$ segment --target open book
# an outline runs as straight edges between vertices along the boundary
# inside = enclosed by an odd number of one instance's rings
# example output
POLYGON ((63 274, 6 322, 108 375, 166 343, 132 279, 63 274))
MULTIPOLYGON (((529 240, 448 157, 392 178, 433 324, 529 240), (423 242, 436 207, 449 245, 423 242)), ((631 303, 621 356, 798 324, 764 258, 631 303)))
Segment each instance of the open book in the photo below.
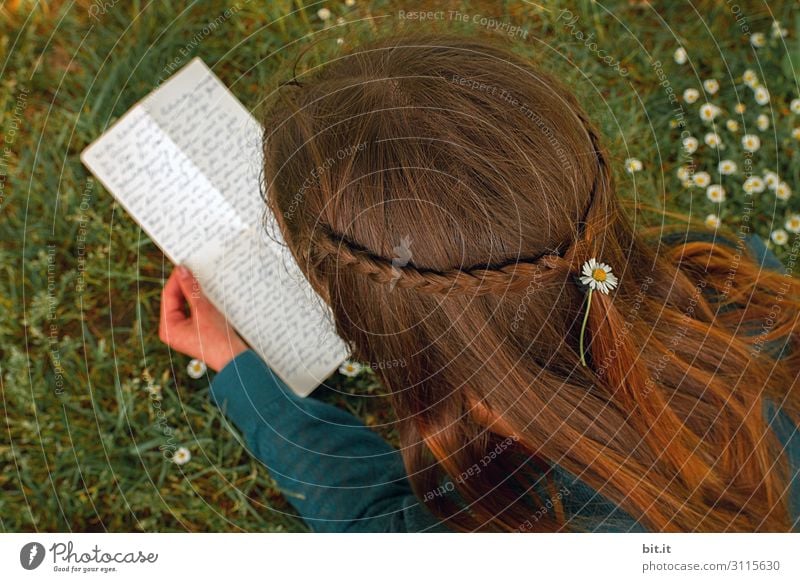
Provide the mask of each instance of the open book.
POLYGON ((297 393, 305 397, 329 375, 346 356, 346 347, 334 331, 329 313, 303 277, 285 246, 272 238, 278 230, 260 195, 259 180, 262 169, 261 128, 252 116, 198 57, 193 60, 131 109, 82 153, 81 159, 173 263, 187 265, 198 278, 206 295, 277 375, 297 393))

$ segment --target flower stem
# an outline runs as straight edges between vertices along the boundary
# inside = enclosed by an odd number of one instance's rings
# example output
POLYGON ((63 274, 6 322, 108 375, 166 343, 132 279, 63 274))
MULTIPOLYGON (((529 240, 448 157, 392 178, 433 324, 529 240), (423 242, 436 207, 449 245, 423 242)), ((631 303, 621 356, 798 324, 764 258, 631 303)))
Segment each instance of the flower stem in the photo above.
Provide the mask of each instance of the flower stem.
POLYGON ((583 320, 580 332, 579 344, 580 358, 581 363, 585 368, 587 365, 585 360, 584 347, 584 338, 590 309, 593 290, 590 288, 588 292, 586 303, 587 303, 583 320))

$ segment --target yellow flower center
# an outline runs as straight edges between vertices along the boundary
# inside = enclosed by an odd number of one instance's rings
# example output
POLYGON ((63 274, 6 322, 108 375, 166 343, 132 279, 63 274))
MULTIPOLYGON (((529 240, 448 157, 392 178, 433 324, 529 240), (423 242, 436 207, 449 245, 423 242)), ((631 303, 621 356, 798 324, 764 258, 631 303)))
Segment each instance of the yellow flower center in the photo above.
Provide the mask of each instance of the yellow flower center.
POLYGON ((607 274, 604 269, 600 268, 597 268, 592 271, 592 278, 599 282, 602 282, 606 281, 607 275, 607 274))

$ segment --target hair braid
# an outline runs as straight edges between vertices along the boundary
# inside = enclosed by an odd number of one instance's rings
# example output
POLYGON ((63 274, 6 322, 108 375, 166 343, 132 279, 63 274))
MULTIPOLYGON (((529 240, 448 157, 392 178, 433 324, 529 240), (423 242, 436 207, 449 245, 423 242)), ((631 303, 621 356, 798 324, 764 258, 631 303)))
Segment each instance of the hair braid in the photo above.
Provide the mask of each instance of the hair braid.
POLYGON ((534 280, 540 285, 545 285, 576 270, 575 258, 584 254, 587 245, 586 241, 579 240, 570 245, 562 255, 557 253, 543 253, 533 258, 519 260, 496 266, 483 266, 443 271, 419 268, 411 264, 399 265, 358 246, 330 229, 325 227, 317 229, 311 244, 310 255, 317 264, 332 257, 340 267, 344 266, 367 277, 376 283, 431 294, 465 293, 479 295, 523 292, 534 280))

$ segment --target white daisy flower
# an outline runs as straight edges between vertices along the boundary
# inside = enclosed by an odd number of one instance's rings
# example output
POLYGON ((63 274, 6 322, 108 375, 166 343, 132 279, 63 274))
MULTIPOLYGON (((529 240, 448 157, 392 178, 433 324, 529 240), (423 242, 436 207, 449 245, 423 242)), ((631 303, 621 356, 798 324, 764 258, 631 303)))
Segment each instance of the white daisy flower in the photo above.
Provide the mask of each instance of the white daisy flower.
POLYGON ((777 245, 781 246, 785 245, 788 241, 788 235, 786 231, 782 229, 776 229, 771 233, 770 237, 773 242, 777 245))
POLYGON ((730 175, 734 174, 737 170, 737 164, 733 161, 729 159, 724 160, 720 161, 718 168, 720 174, 725 175, 730 175))
POLYGON ((360 363, 349 360, 345 360, 339 367, 339 373, 345 376, 351 377, 355 377, 359 375, 363 368, 363 367, 360 363))
POLYGON ((689 154, 693 154, 697 150, 699 143, 697 139, 691 136, 682 139, 682 144, 685 150, 689 154))
POLYGON ((605 294, 609 294, 609 291, 614 289, 618 283, 616 276, 612 272, 612 268, 607 264, 598 262, 595 258, 592 258, 583 264, 582 271, 582 275, 580 278, 581 283, 588 286, 592 290, 598 290, 605 294))
POLYGON ((717 106, 711 103, 707 102, 700 106, 699 114, 702 120, 707 121, 713 121, 721 113, 721 109, 717 106))
POLYGON ((791 190, 786 182, 780 182, 775 189, 776 197, 780 200, 785 201, 789 199, 792 193, 791 190))
POLYGON ((703 86, 706 92, 712 95, 717 93, 719 89, 719 82, 715 79, 708 79, 703 82, 703 86))
POLYGON ((739 125, 737 121, 733 119, 728 119, 726 122, 726 127, 729 131, 734 132, 738 132, 739 128, 739 125))
POLYGON ((691 171, 689 167, 684 165, 679 167, 676 173, 679 180, 682 182, 689 180, 691 176, 691 171))
POLYGON ((187 372, 190 377, 194 379, 198 379, 202 377, 207 372, 207 367, 205 363, 197 359, 192 359, 187 366, 187 372))
POLYGON ((178 465, 183 465, 189 462, 192 456, 190 451, 185 447, 180 447, 176 449, 171 458, 174 463, 178 465))
POLYGON ((720 145, 721 141, 719 135, 715 132, 708 132, 704 137, 704 141, 708 146, 712 148, 716 148, 720 145))
POLYGON ((744 84, 753 89, 757 87, 759 83, 757 75, 752 69, 748 69, 744 71, 742 78, 744 83, 744 84))
POLYGON ((742 145, 745 150, 749 152, 755 152, 761 147, 760 139, 757 135, 751 134, 745 134, 742 138, 742 145))
POLYGON ((754 95, 755 101, 760 105, 765 105, 769 103, 770 97, 769 93, 766 88, 760 86, 755 88, 754 95))
POLYGON ((692 176, 692 180, 695 185, 699 187, 703 188, 707 187, 710 183, 710 176, 707 172, 701 171, 702 172, 697 172, 692 176))
POLYGON ((631 174, 642 170, 643 169, 643 165, 641 161, 635 158, 627 158, 625 162, 626 171, 631 174))
POLYGON ((746 110, 746 105, 740 102, 735 105, 734 109, 737 114, 743 114, 746 110))
POLYGON ((782 26, 780 22, 774 19, 771 29, 771 33, 773 38, 784 38, 788 34, 788 30, 782 26))
POLYGON ((786 220, 785 225, 786 230, 794 234, 800 233, 800 214, 794 214, 789 216, 786 220))
POLYGON ((792 130, 791 134, 794 139, 799 140, 800 140, 800 127, 796 127, 792 130))
POLYGON ((751 176, 744 181, 743 187, 744 191, 749 194, 756 193, 762 193, 765 189, 765 183, 760 177, 756 176, 751 176))
POLYGON ((770 171, 766 171, 763 178, 766 185, 770 190, 775 190, 778 186, 780 182, 778 174, 774 172, 770 171))
POLYGON ((800 99, 795 98, 797 99, 793 99, 790 103, 790 110, 795 114, 800 114, 800 99))
POLYGON ((339 45, 343 45, 345 41, 343 40, 345 39, 340 37, 336 39, 337 44, 339 45))
POLYGON ((710 229, 717 229, 720 225, 721 222, 719 217, 715 214, 708 214, 704 221, 706 227, 710 229))
POLYGON ((691 104, 695 103, 698 99, 700 95, 699 90, 692 88, 687 88, 683 93, 683 98, 686 103, 691 104))
POLYGON ((751 35, 750 41, 753 47, 760 48, 766 45, 766 38, 764 34, 760 32, 756 32, 751 35))
POLYGON ((761 131, 765 131, 769 128, 770 124, 770 120, 768 116, 764 114, 760 114, 757 118, 756 123, 757 128, 761 131))
POLYGON ((686 50, 682 47, 678 47, 674 52, 673 56, 674 60, 677 64, 682 65, 686 63, 688 59, 688 55, 686 50))
POLYGON ((324 8, 320 8, 317 12, 317 15, 320 20, 326 21, 330 19, 332 15, 331 11, 327 8, 322 7, 324 8))
POLYGON ((706 193, 707 198, 712 202, 716 203, 720 203, 726 200, 726 191, 721 185, 717 184, 712 184, 707 188, 706 193))

